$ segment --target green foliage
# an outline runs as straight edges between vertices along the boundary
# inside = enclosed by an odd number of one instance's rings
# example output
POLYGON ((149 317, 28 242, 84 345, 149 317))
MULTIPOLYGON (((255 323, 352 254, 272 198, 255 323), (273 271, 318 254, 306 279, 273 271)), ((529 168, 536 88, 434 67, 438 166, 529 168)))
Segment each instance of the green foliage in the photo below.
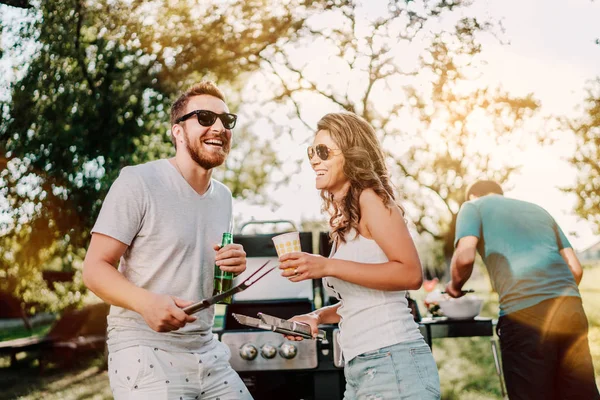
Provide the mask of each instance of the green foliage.
POLYGON ((583 115, 569 120, 565 120, 565 125, 575 136, 577 143, 576 150, 570 161, 575 167, 577 171, 577 179, 575 185, 565 190, 576 195, 577 199, 575 210, 578 215, 594 224, 598 232, 600 232, 600 77, 593 82, 589 84, 585 101, 583 115))
POLYGON ((145 135, 160 135, 160 130, 145 121, 159 120, 165 115, 162 109, 165 96, 153 91, 154 76, 149 70, 150 64, 146 58, 135 56, 133 49, 120 42, 118 37, 96 34, 97 15, 91 10, 84 10, 80 2, 44 2, 38 12, 38 18, 28 37, 36 40, 39 50, 31 61, 22 79, 13 85, 8 118, 2 122, 0 136, 6 168, 0 174, 3 192, 8 200, 10 221, 3 226, 3 241, 12 241, 12 246, 2 248, 3 269, 13 271, 1 288, 24 296, 31 289, 41 266, 55 258, 62 258, 64 265, 82 257, 81 250, 88 242, 90 229, 105 193, 122 166, 132 163, 137 151, 135 140, 145 135))
POLYGON ((409 104, 413 104, 419 123, 410 148, 402 154, 394 157, 396 165, 405 177, 402 186, 416 184, 419 189, 416 196, 408 198, 410 205, 417 210, 417 231, 431 234, 434 238, 444 242, 443 253, 448 260, 453 251, 454 231, 457 214, 461 204, 466 200, 464 196, 467 186, 478 179, 492 179, 502 184, 507 182, 512 174, 518 167, 509 155, 529 140, 520 129, 525 121, 534 114, 539 105, 532 95, 521 97, 512 96, 500 88, 478 87, 469 87, 473 64, 477 65, 481 47, 476 36, 493 28, 490 24, 481 24, 473 19, 461 19, 456 24, 454 32, 444 32, 435 35, 429 48, 421 59, 422 71, 432 77, 430 90, 423 91, 414 86, 408 87, 409 104))
POLYGON ((32 7, 32 5, 26 0, 2 0, 1 2, 0 0, 0 4, 4 4, 13 7, 22 8, 27 9, 32 7))
POLYGON ((49 324, 41 325, 34 327, 31 331, 22 326, 6 329, 6 328, 0 331, 0 341, 6 341, 16 339, 24 338, 32 336, 43 336, 51 329, 52 323, 49 324))
POLYGON ((306 24, 313 34, 313 42, 301 41, 278 47, 275 55, 265 54, 265 60, 276 82, 274 99, 295 110, 298 118, 311 130, 311 123, 305 120, 305 103, 312 102, 324 105, 329 111, 348 110, 359 114, 374 126, 379 135, 408 214, 415 222, 417 230, 445 243, 443 251, 447 259, 451 251, 454 234, 452 230, 467 185, 476 179, 491 178, 504 183, 516 168, 511 159, 500 152, 504 148, 516 148, 528 139, 518 130, 539 106, 533 96, 515 97, 500 89, 474 85, 481 52, 480 35, 497 33, 497 25, 467 17, 459 17, 453 11, 469 6, 469 2, 392 1, 377 17, 364 18, 364 10, 353 4, 330 11, 328 15, 306 24), (424 45, 416 68, 405 68, 404 54, 414 52, 413 47, 424 45), (453 20, 454 28, 439 30, 437 23, 443 16, 445 24, 453 20), (308 58, 293 56, 298 49, 317 56, 308 58), (311 52, 311 46, 321 49, 321 53, 311 52))
MULTIPOLYGON (((228 93, 243 80, 245 73, 256 69, 258 54, 273 43, 294 35, 308 14, 333 5, 327 1, 290 0, 284 3, 267 0, 249 2, 240 0, 224 2, 98 1, 71 0, 38 2, 27 14, 33 23, 10 27, 14 45, 3 54, 16 59, 26 43, 36 51, 24 64, 17 81, 10 83, 10 101, 0 105, 0 245, 0 289, 28 298, 47 293, 39 274, 41 268, 50 264, 66 270, 80 264, 89 239, 89 233, 105 194, 123 166, 145 162, 174 154, 168 134, 169 105, 180 90, 202 78, 216 79, 228 93)), ((238 138, 227 169, 215 173, 231 186, 235 196, 261 198, 261 193, 272 169, 262 167, 262 163, 277 167, 276 155, 269 144, 256 139, 242 123, 235 133, 238 138)), ((49 288, 62 299, 78 302, 79 284, 73 283, 68 288, 49 288)), ((63 304, 59 298, 49 298, 46 304, 63 304)), ((234 108, 237 98, 232 92, 229 103, 234 108)))
MULTIPOLYGON (((129 27, 128 32, 144 53, 154 55, 157 66, 159 82, 164 91, 173 93, 188 86, 207 74, 215 80, 227 82, 259 67, 259 54, 273 44, 296 35, 308 15, 321 11, 343 1, 290 0, 283 2, 268 0, 246 1, 242 0, 208 1, 187 0, 175 2, 165 2, 161 0, 136 0, 131 2, 120 2, 110 5, 111 16, 105 18, 105 23, 129 27), (114 21, 113 14, 118 15, 118 20, 114 21)), ((105 5, 103 10, 108 10, 109 6, 105 5)))
POLYGON ((234 132, 233 146, 231 153, 225 165, 215 170, 215 178, 226 184, 230 189, 235 198, 253 199, 255 202, 265 204, 269 202, 269 198, 262 193, 257 191, 256 188, 262 188, 267 186, 271 180, 271 175, 280 165, 276 152, 266 141, 258 137, 244 127, 241 127, 234 132))

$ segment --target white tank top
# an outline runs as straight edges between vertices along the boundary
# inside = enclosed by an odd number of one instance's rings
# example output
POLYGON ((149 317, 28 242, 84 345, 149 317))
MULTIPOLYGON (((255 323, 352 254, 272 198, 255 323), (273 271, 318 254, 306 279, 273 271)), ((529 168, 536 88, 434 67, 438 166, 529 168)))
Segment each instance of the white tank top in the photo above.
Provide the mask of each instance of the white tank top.
MULTIPOLYGON (((358 355, 402 342, 413 341, 423 338, 410 311, 406 297, 406 291, 387 291, 372 289, 331 277, 325 277, 322 282, 328 292, 340 300, 341 305, 337 311, 341 318, 339 325, 340 332, 339 340, 343 355, 346 363, 358 355)), ((351 232, 347 236, 347 243, 341 243, 330 258, 370 264, 383 263, 389 261, 386 255, 375 241, 351 232)))

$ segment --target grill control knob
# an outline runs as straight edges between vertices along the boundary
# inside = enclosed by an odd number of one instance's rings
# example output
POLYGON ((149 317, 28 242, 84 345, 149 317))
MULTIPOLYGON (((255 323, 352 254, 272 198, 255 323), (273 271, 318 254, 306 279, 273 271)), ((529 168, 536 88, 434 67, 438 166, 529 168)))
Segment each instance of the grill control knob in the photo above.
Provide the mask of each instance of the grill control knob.
POLYGON ((290 343, 284 343, 280 346, 279 351, 279 353, 283 358, 290 359, 294 358, 297 354, 297 347, 290 343))
POLYGON ((267 359, 271 359, 275 357, 277 353, 277 351, 276 347, 270 344, 264 344, 261 348, 261 356, 267 359))
POLYGON ((250 361, 255 359, 258 353, 258 352, 257 348, 253 345, 247 343, 242 346, 240 350, 240 355, 242 359, 250 361))

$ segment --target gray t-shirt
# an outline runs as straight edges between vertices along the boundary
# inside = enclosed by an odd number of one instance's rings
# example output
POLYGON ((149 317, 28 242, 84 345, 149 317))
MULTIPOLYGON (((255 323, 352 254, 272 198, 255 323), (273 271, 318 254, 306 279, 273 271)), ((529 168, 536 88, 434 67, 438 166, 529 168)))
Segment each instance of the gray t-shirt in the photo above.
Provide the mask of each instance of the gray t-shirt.
MULTIPOLYGON (((168 160, 164 159, 136 166, 123 168, 119 176, 110 188, 92 232, 110 236, 129 246, 120 261, 118 270, 133 284, 155 293, 172 295, 185 300, 196 301, 212 296, 215 255, 214 244, 220 244, 222 233, 228 231, 232 212, 232 198, 230 190, 224 184, 212 179, 205 195, 199 195, 168 160)), ((212 329, 215 307, 197 313, 197 320, 176 331, 161 333, 152 330, 139 313, 112 305, 108 319, 108 341, 109 351, 115 351, 137 345, 145 345, 176 352, 198 351, 212 340, 212 329)))

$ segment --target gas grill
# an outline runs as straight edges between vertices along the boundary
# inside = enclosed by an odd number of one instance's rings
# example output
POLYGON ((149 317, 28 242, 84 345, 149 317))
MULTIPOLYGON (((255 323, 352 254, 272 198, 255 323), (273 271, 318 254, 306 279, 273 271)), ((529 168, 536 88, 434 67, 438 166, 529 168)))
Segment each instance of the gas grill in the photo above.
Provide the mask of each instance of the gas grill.
MULTIPOLYGON (((240 314, 256 317, 259 312, 287 319, 295 315, 307 313, 315 309, 314 301, 316 292, 322 290, 320 280, 293 283, 281 276, 279 270, 275 270, 260 281, 256 286, 235 295, 232 303, 226 307, 223 330, 218 332, 220 340, 230 348, 232 356, 230 361, 233 368, 237 371, 256 400, 286 399, 293 400, 331 400, 342 399, 345 385, 340 349, 335 339, 337 332, 337 325, 324 325, 319 328, 326 330, 326 339, 322 341, 311 340, 295 341, 288 341, 279 333, 253 329, 238 323, 231 314, 240 314)), ((272 240, 278 233, 271 234, 234 235, 234 242, 242 244, 247 254, 247 270, 236 279, 244 279, 266 261, 270 259, 272 263, 277 263, 278 259, 272 240)), ((312 232, 300 232, 300 240, 303 251, 313 252, 312 232)), ((327 245, 319 245, 320 250, 326 251, 327 245)))

